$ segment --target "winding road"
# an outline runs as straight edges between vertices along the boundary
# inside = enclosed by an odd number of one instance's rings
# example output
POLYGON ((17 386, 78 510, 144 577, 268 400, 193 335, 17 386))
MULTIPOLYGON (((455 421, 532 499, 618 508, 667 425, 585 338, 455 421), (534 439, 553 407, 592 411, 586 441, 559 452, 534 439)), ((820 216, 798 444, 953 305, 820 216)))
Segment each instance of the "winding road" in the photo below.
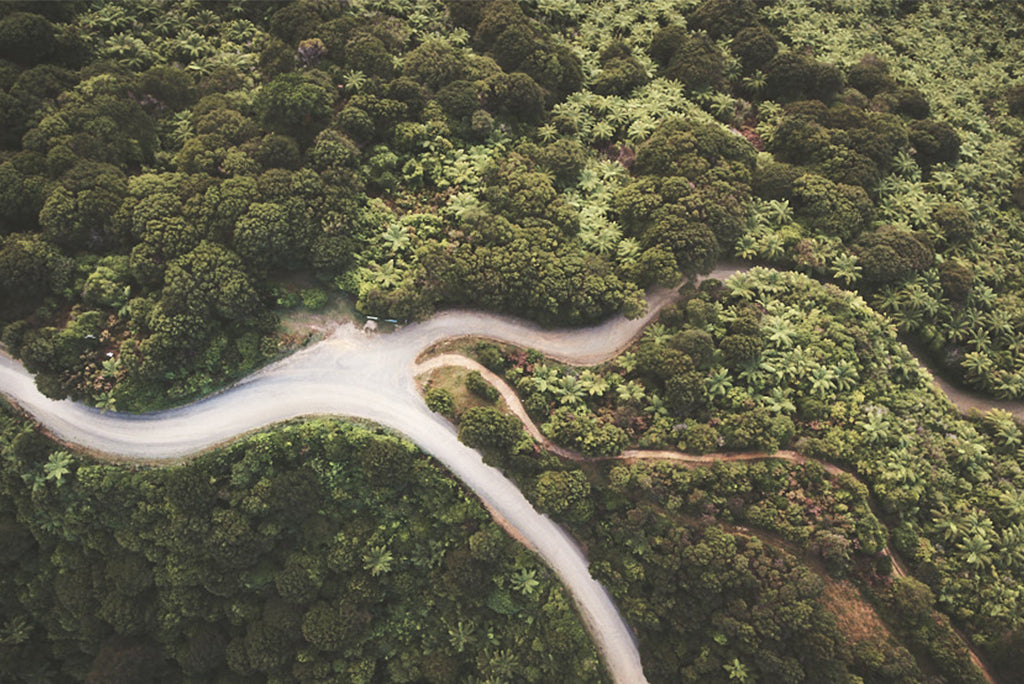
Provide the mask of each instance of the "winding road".
MULTIPOLYGON (((174 462, 263 427, 302 416, 335 415, 368 419, 399 431, 426 452, 432 454, 480 498, 496 517, 543 558, 559 577, 574 600, 613 680, 618 683, 646 683, 634 635, 603 586, 591 578, 584 553, 562 528, 536 511, 514 484, 495 469, 483 463, 480 453, 459 442, 453 425, 427 409, 415 385, 415 361, 421 352, 443 340, 464 336, 479 336, 530 347, 562 361, 593 365, 617 355, 675 297, 673 290, 659 290, 648 296, 648 314, 632 321, 619 317, 588 329, 548 330, 512 318, 469 311, 450 311, 387 335, 370 334, 351 324, 340 327, 330 338, 256 372, 222 392, 181 408, 141 415, 106 413, 68 400, 54 401, 41 395, 21 362, 0 354, 0 391, 19 405, 55 437, 90 452, 126 460, 174 462)), ((734 269, 724 267, 706 277, 726 278, 734 269)))
MULTIPOLYGON (((263 427, 302 416, 321 415, 349 416, 371 420, 396 430, 436 458, 473 491, 507 528, 534 549, 557 574, 574 600, 615 683, 646 683, 635 638, 605 589, 590 576, 585 555, 564 530, 534 508, 511 481, 483 462, 480 454, 459 442, 453 425, 427 409, 416 388, 417 356, 442 340, 470 335, 532 348, 568 364, 593 365, 611 358, 624 349, 675 295, 675 290, 659 290, 648 296, 648 314, 635 321, 617 317, 601 325, 583 329, 549 330, 508 317, 469 311, 450 311, 387 335, 370 334, 349 323, 327 339, 256 372, 222 392, 181 408, 141 415, 106 413, 69 401, 52 401, 39 393, 29 372, 17 361, 0 354, 0 392, 18 404, 55 437, 88 451, 125 460, 174 462, 263 427)), ((748 267, 724 264, 704 278, 723 279, 748 267)))

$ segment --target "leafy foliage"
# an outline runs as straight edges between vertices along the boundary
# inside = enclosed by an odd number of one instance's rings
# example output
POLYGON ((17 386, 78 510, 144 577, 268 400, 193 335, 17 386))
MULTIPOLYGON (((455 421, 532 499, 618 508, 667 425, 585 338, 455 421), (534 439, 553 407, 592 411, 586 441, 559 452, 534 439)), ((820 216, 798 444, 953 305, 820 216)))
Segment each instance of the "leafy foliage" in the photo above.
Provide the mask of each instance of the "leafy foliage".
POLYGON ((26 422, 3 412, 0 527, 4 532, 0 602, 7 622, 0 628, 0 652, 9 672, 49 671, 51 677, 85 680, 140 676, 156 682, 186 677, 323 681, 341 672, 348 681, 405 680, 413 676, 442 681, 488 677, 496 667, 518 681, 604 681, 599 662, 571 605, 545 568, 509 539, 473 498, 461 490, 432 461, 392 436, 332 420, 298 424, 264 432, 175 468, 133 471, 80 459, 36 436, 26 422), (392 476, 375 482, 371 461, 383 449, 396 461, 392 476), (518 648, 522 643, 545 643, 544 650, 518 648), (516 653, 499 664, 495 654, 516 653))

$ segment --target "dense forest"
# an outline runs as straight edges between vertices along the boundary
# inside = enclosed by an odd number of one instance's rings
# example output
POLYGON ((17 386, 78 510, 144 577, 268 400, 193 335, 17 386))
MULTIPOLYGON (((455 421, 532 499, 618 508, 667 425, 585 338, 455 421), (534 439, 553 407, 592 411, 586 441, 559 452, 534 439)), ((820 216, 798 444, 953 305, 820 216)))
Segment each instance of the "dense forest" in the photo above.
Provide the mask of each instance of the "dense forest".
MULTIPOLYGON (((687 476, 681 466, 665 464, 660 471, 613 469, 602 482, 617 496, 624 487, 689 516, 739 522, 780 536, 819 557, 829 570, 842 575, 869 559, 872 574, 887 539, 935 595, 928 600, 964 627, 975 642, 985 648, 1010 682, 1024 639, 1018 597, 1024 583, 1021 436, 1021 428, 1007 412, 995 410, 969 421, 959 415, 897 339, 895 328, 860 297, 798 274, 755 268, 724 283, 710 280, 687 290, 631 348, 603 366, 582 369, 558 364, 535 354, 483 344, 476 348, 477 358, 517 386, 522 404, 548 437, 598 465, 629 447, 692 453, 753 452, 767 456, 782 448, 847 469, 867 486, 851 480, 845 497, 822 491, 822 471, 798 476, 812 479, 791 493, 782 469, 737 466, 709 480, 724 491, 701 491, 708 480, 687 476), (883 527, 864 498, 876 501, 883 527)), ((592 497, 546 496, 528 448, 513 449, 522 437, 517 419, 497 420, 495 407, 475 407, 460 414, 460 436, 470 444, 500 450, 496 463, 517 477, 526 491, 535 491, 537 505, 569 520, 591 519, 592 497)), ((653 513, 633 513, 627 533, 595 513, 601 535, 620 534, 633 545, 653 513)), ((596 490, 577 464, 573 480, 596 496, 596 490)))
POLYGON ((405 320, 426 316, 438 305, 472 304, 554 323, 579 323, 642 310, 642 288, 669 283, 733 254, 803 270, 857 287, 968 382, 1002 396, 1020 396, 1021 287, 1013 255, 1021 225, 1013 188, 1020 93, 1010 87, 1014 36, 993 36, 992 46, 952 44, 979 34, 945 27, 968 21, 1008 27, 1016 20, 1012 3, 972 4, 967 18, 946 4, 815 11, 812 3, 701 2, 597 3, 375 3, 349 8, 337 3, 161 3, 142 0, 130 3, 5 4, 0 24, 3 200, 0 204, 3 342, 34 371, 44 392, 126 411, 154 408, 200 395, 276 355, 279 303, 297 302, 289 274, 311 274, 320 282, 300 297, 312 307, 339 288, 357 298, 361 311, 405 320), (974 72, 983 47, 987 72, 974 72), (927 61, 906 53, 928 46, 927 61), (932 42, 904 39, 917 31, 932 42))
POLYGON ((597 655, 570 602, 547 568, 503 532, 479 503, 426 456, 398 438, 376 430, 327 420, 281 427, 247 438, 173 469, 136 469, 82 460, 36 433, 31 424, 4 410, 0 435, 0 524, 5 542, 0 560, 0 681, 178 682, 183 681, 409 682, 452 681, 604 682, 597 655))
MULTIPOLYGON (((1021 6, 996 0, 593 0, 198 2, 126 1, 0 4, 0 325, 4 350, 24 362, 44 394, 126 413, 159 409, 205 396, 282 354, 281 315, 348 296, 361 314, 414 322, 448 306, 473 306, 561 327, 644 313, 646 289, 677 284, 729 258, 768 267, 682 290, 678 300, 621 356, 597 368, 568 367, 524 350, 477 347, 478 360, 507 379, 546 436, 591 462, 568 462, 538 448, 480 375, 467 377, 464 394, 434 388, 425 399, 579 539, 635 630, 650 681, 977 682, 963 644, 976 646, 1001 681, 1019 682, 1024 581, 1024 431, 1008 412, 959 417, 896 338, 915 342, 951 378, 993 398, 1024 399, 1024 194, 1021 6), (708 452, 794 450, 812 462, 732 464, 691 470, 677 464, 606 461, 628 448, 708 452), (853 640, 828 599, 838 582, 849 582, 886 624, 882 634, 853 640), (892 549, 913 577, 892 572, 892 549), (822 462, 848 471, 825 476, 822 462)), ((0 681, 133 681, 600 681, 604 674, 572 608, 546 568, 500 533, 477 503, 406 443, 373 429, 328 421, 279 427, 166 471, 127 468, 87 461, 37 435, 21 417, 3 414, 0 513, 4 537, 0 650, 0 681)))

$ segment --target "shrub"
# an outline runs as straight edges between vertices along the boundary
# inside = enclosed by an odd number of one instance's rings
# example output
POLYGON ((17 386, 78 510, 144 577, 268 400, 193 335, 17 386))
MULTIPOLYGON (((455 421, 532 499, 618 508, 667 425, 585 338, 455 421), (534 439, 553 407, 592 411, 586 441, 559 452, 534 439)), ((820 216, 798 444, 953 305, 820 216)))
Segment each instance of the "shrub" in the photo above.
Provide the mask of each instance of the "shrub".
POLYGON ((499 398, 500 394, 498 390, 485 380, 478 371, 471 371, 466 379, 466 385, 470 392, 476 396, 488 402, 494 403, 499 398))
POLYGON ((731 45, 732 52, 740 61, 744 71, 748 73, 758 70, 771 61, 776 55, 778 51, 778 44, 772 33, 761 25, 746 27, 736 34, 731 45))
POLYGON ((956 131, 947 123, 928 119, 921 121, 912 121, 908 128, 909 143, 914 147, 915 158, 920 166, 926 171, 936 164, 941 163, 953 164, 958 160, 961 141, 956 131))
POLYGON ((448 390, 441 388, 429 388, 425 395, 426 406, 432 411, 450 418, 454 418, 455 405, 453 396, 448 390))
POLYGON ((766 93, 769 98, 782 102, 806 99, 818 99, 828 103, 843 87, 843 79, 841 71, 834 65, 818 62, 799 53, 788 52, 777 55, 766 67, 766 93))
POLYGON ((974 279, 974 273, 969 267, 958 261, 949 260, 939 264, 938 269, 940 283, 944 294, 951 300, 957 303, 965 303, 970 293, 974 279))
POLYGON ((873 205, 862 187, 834 183, 820 176, 807 174, 798 178, 794 185, 793 197, 797 208, 797 216, 813 228, 829 235, 834 235, 845 241, 859 234, 870 222, 873 215, 873 205))
POLYGON ((487 342, 478 342, 474 350, 478 361, 490 370, 496 373, 502 373, 506 366, 505 359, 499 348, 495 345, 487 342))
POLYGON ((956 244, 968 243, 973 234, 970 218, 960 205, 951 203, 946 203, 938 206, 933 212, 932 220, 948 242, 956 244))
POLYGON ((302 289, 301 294, 302 304, 307 310, 314 311, 321 309, 328 303, 328 295, 323 289, 317 288, 311 288, 309 289, 302 289))
POLYGON ((901 279, 913 271, 929 267, 934 259, 934 253, 930 246, 909 231, 898 229, 892 226, 884 226, 875 231, 862 235, 856 245, 865 280, 869 282, 881 284, 901 279))
POLYGON ((851 67, 847 76, 848 84, 870 98, 881 92, 893 89, 895 84, 888 74, 888 67, 885 62, 873 55, 865 55, 858 64, 851 67))
POLYGON ((783 199, 792 196, 795 181, 804 174, 804 170, 790 164, 776 161, 768 161, 755 169, 752 179, 752 189, 754 193, 765 199, 783 199))
POLYGON ((1024 85, 1018 85, 1012 87, 1007 91, 1006 98, 1009 114, 1019 117, 1024 116, 1024 85))
POLYGON ((677 446, 680 450, 696 454, 708 453, 719 449, 721 439, 717 430, 712 426, 704 423, 688 422, 681 434, 681 440, 677 446))
POLYGON ((724 57, 715 43, 705 36, 688 36, 677 48, 665 71, 665 75, 669 78, 679 80, 687 89, 698 90, 719 85, 723 80, 725 68, 724 57))
POLYGON ((654 34, 648 49, 648 53, 655 62, 663 68, 667 66, 674 56, 678 48, 689 36, 688 30, 678 25, 671 25, 661 29, 654 34))
POLYGON ((756 24, 758 15, 758 8, 753 0, 705 0, 687 15, 687 24, 694 29, 706 31, 711 38, 717 39, 723 36, 730 36, 745 28, 756 24))
POLYGON ((785 118, 778 127, 767 149, 781 161, 796 164, 808 164, 824 158, 831 141, 829 133, 824 127, 807 118, 799 116, 785 118))
POLYGON ((905 115, 915 119, 925 119, 930 116, 930 106, 927 100, 921 91, 916 88, 905 87, 898 90, 895 94, 895 104, 893 110, 895 113, 905 115))

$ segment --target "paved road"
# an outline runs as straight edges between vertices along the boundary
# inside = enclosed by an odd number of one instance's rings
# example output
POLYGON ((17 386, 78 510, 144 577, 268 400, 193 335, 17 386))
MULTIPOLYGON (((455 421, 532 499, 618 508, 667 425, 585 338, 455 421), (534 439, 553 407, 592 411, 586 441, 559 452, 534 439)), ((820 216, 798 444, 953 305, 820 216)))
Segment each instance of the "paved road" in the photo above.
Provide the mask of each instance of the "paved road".
MULTIPOLYGON (((664 289, 648 296, 649 312, 644 318, 631 321, 619 317, 589 329, 547 330, 512 318, 467 311, 450 311, 384 336, 367 333, 350 324, 341 327, 328 339, 257 372, 223 392, 184 407, 145 415, 105 413, 70 401, 55 402, 42 396, 20 363, 0 354, 0 391, 18 403, 56 437, 93 452, 134 460, 176 460, 274 423, 301 416, 329 414, 367 418, 397 430, 438 459, 538 552, 557 574, 574 599, 614 681, 623 683, 646 682, 634 636, 605 589, 590 577, 586 558, 572 539, 556 524, 536 511, 511 481, 483 462, 479 453, 458 441, 454 427, 427 409, 416 390, 414 379, 415 360, 422 351, 440 341, 465 335, 482 336, 531 348, 564 361, 589 365, 610 358, 627 346, 664 305, 672 301, 674 293, 664 289)), ((731 271, 723 269, 711 275, 724 278, 731 271)))

